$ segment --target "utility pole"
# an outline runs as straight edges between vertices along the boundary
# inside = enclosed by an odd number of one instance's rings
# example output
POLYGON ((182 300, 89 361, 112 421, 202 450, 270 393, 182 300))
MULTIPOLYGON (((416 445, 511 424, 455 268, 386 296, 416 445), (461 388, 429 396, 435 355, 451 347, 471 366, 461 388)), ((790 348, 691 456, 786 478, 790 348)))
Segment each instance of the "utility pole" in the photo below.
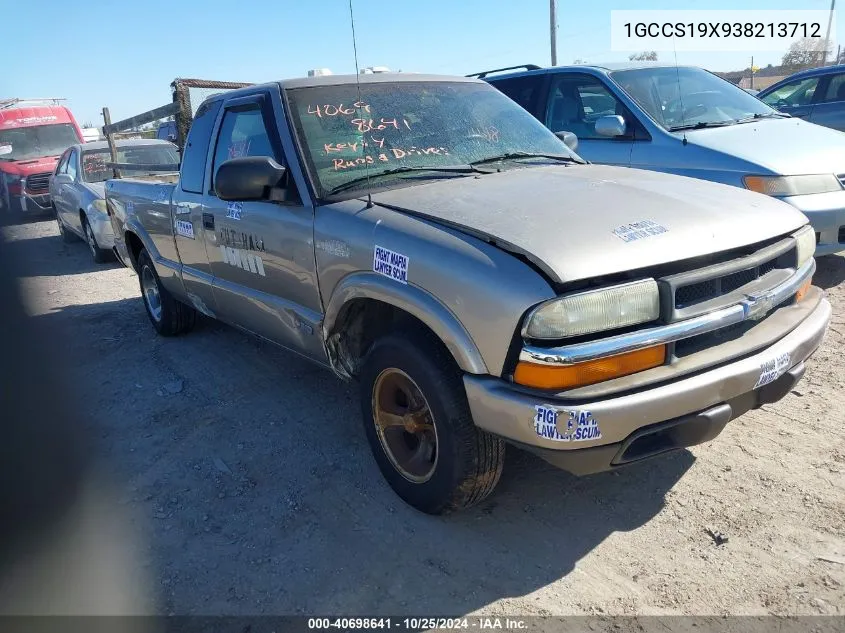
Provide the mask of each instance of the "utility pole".
POLYGON ((750 68, 751 72, 750 83, 750 88, 754 90, 754 58, 752 55, 751 60, 751 64, 750 68))
POLYGON ((556 0, 550 0, 550 32, 551 54, 551 65, 556 67, 557 63, 556 31, 556 0))
POLYGON ((827 53, 829 45, 829 40, 834 8, 835 8, 835 0, 831 0, 831 5, 830 9, 828 22, 824 44, 824 49, 822 52, 822 57, 821 66, 825 66, 827 59, 827 53))

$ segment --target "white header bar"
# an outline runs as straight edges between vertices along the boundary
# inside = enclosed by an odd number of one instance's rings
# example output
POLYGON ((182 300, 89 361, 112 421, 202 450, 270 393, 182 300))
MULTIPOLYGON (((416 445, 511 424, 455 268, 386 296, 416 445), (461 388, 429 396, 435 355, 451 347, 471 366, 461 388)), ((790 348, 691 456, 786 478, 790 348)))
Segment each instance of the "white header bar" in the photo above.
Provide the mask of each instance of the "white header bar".
MULTIPOLYGON (((749 52, 786 51, 793 42, 807 37, 819 51, 823 51, 830 12, 822 10, 615 10, 611 12, 611 51, 745 51, 749 52)), ((834 11, 829 42, 836 41, 836 16, 834 11)))

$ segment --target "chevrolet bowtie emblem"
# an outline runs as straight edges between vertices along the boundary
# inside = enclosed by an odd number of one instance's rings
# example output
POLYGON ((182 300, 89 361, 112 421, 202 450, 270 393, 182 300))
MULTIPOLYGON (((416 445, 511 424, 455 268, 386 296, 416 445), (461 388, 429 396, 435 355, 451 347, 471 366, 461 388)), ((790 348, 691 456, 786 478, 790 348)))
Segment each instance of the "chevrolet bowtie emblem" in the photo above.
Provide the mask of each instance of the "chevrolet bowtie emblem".
POLYGON ((745 300, 742 301, 745 319, 748 320, 759 320, 765 317, 773 308, 773 297, 769 295, 761 295, 757 296, 747 295, 745 300))

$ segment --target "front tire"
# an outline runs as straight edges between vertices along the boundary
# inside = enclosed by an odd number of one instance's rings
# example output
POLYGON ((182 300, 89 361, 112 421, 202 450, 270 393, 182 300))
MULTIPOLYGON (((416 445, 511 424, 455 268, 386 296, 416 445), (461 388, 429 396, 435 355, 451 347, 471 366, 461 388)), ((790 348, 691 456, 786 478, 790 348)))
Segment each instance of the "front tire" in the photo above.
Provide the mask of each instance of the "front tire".
POLYGON ((164 336, 173 336, 189 332, 194 327, 196 320, 196 310, 176 300, 163 286, 146 249, 142 249, 137 258, 137 267, 142 297, 147 314, 152 324, 158 333, 164 336))
POLYGON ((63 242, 70 243, 74 241, 75 237, 70 231, 68 231, 60 217, 54 205, 53 204, 53 209, 56 219, 58 227, 59 232, 63 242))
POLYGON ((366 356, 360 376, 361 399, 365 431, 378 466, 388 483, 403 500, 420 511, 435 515, 466 508, 482 501, 493 491, 500 477, 504 458, 504 441, 477 428, 471 417, 460 371, 451 356, 436 337, 424 330, 412 330, 403 335, 391 334, 377 341, 366 356))
POLYGON ((92 256, 93 261, 98 264, 106 262, 109 258, 109 252, 101 248, 98 244, 92 228, 86 217, 83 216, 82 221, 82 228, 86 243, 92 256))

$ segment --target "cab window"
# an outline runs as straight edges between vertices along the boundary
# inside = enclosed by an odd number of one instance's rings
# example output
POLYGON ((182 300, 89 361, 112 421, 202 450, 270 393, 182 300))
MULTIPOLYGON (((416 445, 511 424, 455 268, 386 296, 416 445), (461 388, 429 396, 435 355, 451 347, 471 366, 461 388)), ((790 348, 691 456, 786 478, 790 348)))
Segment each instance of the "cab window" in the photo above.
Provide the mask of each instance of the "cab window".
POLYGON ((180 172, 180 186, 183 191, 202 194, 208 150, 215 121, 221 105, 220 101, 204 102, 198 110, 191 125, 186 144, 182 154, 182 162, 180 172))
POLYGON ((836 102, 845 101, 845 74, 839 74, 832 77, 831 78, 826 89, 823 101, 826 102, 836 102))
POLYGON ((491 84, 529 112, 536 115, 538 96, 541 91, 542 81, 542 76, 525 76, 499 80, 489 82, 491 84))
MULTIPOLYGON (((214 176, 222 163, 235 158, 265 156, 274 159, 279 165, 286 166, 284 159, 275 149, 266 125, 261 107, 258 103, 225 110, 219 129, 212 167, 212 191, 214 176)), ((285 190, 285 202, 299 203, 300 199, 292 180, 290 170, 288 170, 279 186, 285 190)))
POLYGON ((248 109, 226 110, 219 131, 212 171, 214 175, 222 163, 233 158, 257 156, 265 156, 273 158, 279 162, 273 150, 260 107, 258 104, 248 109))
POLYGON ((798 106, 808 105, 812 102, 819 79, 818 77, 812 77, 801 80, 790 82, 784 85, 762 98, 763 102, 773 107, 798 106))

